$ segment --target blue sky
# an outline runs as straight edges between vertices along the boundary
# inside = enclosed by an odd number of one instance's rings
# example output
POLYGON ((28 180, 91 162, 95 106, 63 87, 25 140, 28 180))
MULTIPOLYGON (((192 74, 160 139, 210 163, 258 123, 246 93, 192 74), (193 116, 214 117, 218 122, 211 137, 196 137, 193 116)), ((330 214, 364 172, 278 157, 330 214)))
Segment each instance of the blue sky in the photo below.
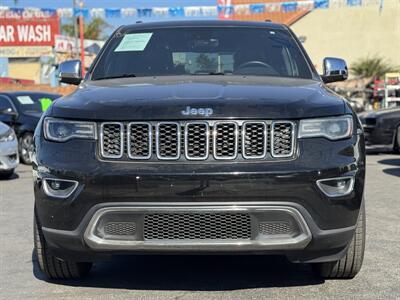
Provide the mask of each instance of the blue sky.
MULTIPOLYGON (((85 7, 90 8, 110 8, 133 7, 147 8, 148 7, 159 7, 194 6, 203 6, 216 5, 217 0, 84 0, 85 7)), ((18 0, 16 6, 14 0, 0 0, 0 6, 19 7, 30 7, 53 8, 72 7, 73 0, 18 0)), ((133 17, 129 18, 108 18, 107 21, 112 26, 111 30, 119 25, 132 23, 136 21, 137 19, 133 17)), ((143 20, 147 21, 156 21, 160 19, 150 18, 143 20)), ((168 17, 164 17, 161 19, 168 19, 168 17)), ((174 18, 174 20, 178 20, 180 18, 174 18)))

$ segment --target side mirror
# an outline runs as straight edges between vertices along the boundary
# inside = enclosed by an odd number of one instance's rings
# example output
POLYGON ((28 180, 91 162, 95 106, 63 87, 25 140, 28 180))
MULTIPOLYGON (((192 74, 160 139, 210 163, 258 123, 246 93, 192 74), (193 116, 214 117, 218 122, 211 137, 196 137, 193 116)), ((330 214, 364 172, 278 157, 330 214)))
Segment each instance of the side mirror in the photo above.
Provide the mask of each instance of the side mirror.
POLYGON ((82 68, 81 61, 79 60, 69 60, 59 64, 58 69, 59 70, 58 74, 58 78, 60 82, 70 84, 78 85, 82 80, 82 68))
POLYGON ((327 83, 341 81, 346 80, 348 77, 348 68, 346 63, 343 59, 337 58, 328 57, 323 59, 323 75, 321 76, 324 83, 327 83))
POLYGON ((0 111, 0 114, 5 115, 6 115, 10 116, 14 118, 18 116, 18 113, 11 108, 7 108, 7 109, 0 111))

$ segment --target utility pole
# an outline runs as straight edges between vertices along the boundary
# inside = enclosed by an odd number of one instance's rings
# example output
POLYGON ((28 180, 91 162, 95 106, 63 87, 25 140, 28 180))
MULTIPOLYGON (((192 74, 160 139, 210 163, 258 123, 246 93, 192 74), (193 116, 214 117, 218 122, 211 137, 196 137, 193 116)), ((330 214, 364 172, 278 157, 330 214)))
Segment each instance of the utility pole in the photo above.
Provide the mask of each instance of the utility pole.
POLYGON ((76 2, 76 0, 72 0, 73 2, 73 17, 72 15, 73 23, 74 39, 75 47, 75 51, 73 51, 75 59, 76 58, 78 57, 78 33, 77 20, 75 16, 76 2))
MULTIPOLYGON (((82 67, 82 77, 86 76, 85 75, 85 64, 84 62, 85 58, 84 39, 84 20, 83 13, 81 13, 79 17, 79 21, 80 41, 81 61, 82 67)), ((81 1, 80 3, 80 7, 82 10, 84 3, 83 5, 83 1, 81 1)))

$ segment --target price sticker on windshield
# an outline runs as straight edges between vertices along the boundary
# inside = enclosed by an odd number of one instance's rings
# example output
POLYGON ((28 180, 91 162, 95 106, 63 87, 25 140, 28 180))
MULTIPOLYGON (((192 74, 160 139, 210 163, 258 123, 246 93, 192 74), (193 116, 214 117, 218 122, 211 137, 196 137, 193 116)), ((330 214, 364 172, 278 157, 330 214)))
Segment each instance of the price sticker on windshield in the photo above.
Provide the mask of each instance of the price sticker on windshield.
POLYGON ((17 96, 17 100, 23 105, 34 104, 34 102, 30 96, 17 96))
POLYGON ((154 33, 134 33, 132 34, 126 34, 123 38, 120 43, 114 51, 115 52, 137 51, 142 51, 145 49, 153 34, 154 33))

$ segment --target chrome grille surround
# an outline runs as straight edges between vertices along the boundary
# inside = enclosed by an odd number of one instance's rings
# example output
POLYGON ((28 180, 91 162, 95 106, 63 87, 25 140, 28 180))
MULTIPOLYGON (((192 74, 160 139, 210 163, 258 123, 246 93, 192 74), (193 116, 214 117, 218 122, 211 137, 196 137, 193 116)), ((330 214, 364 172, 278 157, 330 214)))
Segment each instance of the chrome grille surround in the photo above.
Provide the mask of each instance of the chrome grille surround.
POLYGON ((101 124, 100 137, 100 147, 101 155, 106 158, 120 158, 123 156, 124 148, 124 124, 120 122, 105 122, 101 124), (117 131, 113 133, 110 133, 111 130, 117 131), (117 128, 120 128, 118 133, 117 128), (119 139, 119 145, 118 141, 119 139))
POLYGON ((112 122, 101 123, 99 127, 100 133, 100 157, 108 159, 119 159, 127 161, 152 160, 150 161, 163 160, 197 161, 204 160, 260 160, 293 159, 296 152, 297 141, 296 136, 297 132, 296 123, 292 121, 281 120, 277 121, 261 120, 228 120, 224 121, 216 120, 198 120, 188 121, 173 121, 112 122), (119 135, 114 136, 116 127, 119 131, 119 135), (115 146, 115 141, 121 144, 115 146))
POLYGON ((238 124, 233 121, 219 121, 214 123, 213 130, 213 154, 215 159, 220 160, 224 160, 235 159, 238 154, 238 141, 239 135, 238 124))
POLYGON ((267 123, 260 121, 245 121, 242 126, 242 154, 244 158, 249 159, 257 159, 265 157, 267 153, 267 144, 268 140, 267 123), (256 129, 257 131, 256 133, 252 132, 249 135, 248 129, 255 126, 261 126, 261 136, 260 136, 260 131, 256 129), (248 152, 249 148, 254 146, 253 139, 256 138, 255 142, 256 149, 250 149, 250 153, 248 152), (260 143, 261 145, 261 155, 260 152, 260 143), (260 142, 260 137, 262 141, 260 142), (254 156, 254 152, 256 152, 255 154, 254 156))
POLYGON ((181 131, 180 124, 176 122, 160 122, 156 124, 156 154, 158 159, 163 160, 176 160, 180 158, 181 152, 181 131), (176 133, 175 137, 167 134, 175 133, 173 129, 174 127, 176 133), (175 155, 170 155, 168 154, 175 151, 175 155), (173 143, 172 139, 175 139, 176 143, 173 143), (164 141, 166 143, 161 143, 164 141))
POLYGON ((271 125, 271 153, 272 157, 279 158, 290 157, 294 155, 294 150, 296 130, 295 129, 295 123, 290 121, 273 121, 271 125))
POLYGON ((131 159, 148 160, 152 155, 152 125, 148 123, 144 122, 132 122, 128 124, 127 135, 127 150, 129 158, 131 159), (137 126, 142 129, 147 128, 147 143, 145 142, 146 138, 145 137, 146 133, 142 132, 138 135, 138 131, 132 132, 135 126, 137 126), (141 149, 137 149, 133 151, 132 150, 133 145, 132 140, 135 142, 135 140, 139 140, 140 145, 137 146, 142 148, 141 149), (148 154, 140 155, 143 147, 148 154), (132 152, 136 152, 133 155, 132 152))
POLYGON ((209 149, 210 141, 209 143, 210 133, 209 124, 206 122, 197 121, 199 122, 187 122, 185 126, 184 139, 185 153, 185 157, 189 160, 207 160, 209 153, 209 149), (203 135, 204 141, 202 146, 199 142, 200 138, 190 131, 193 126, 197 132, 197 133, 201 130, 200 127, 205 127, 205 132, 203 135), (196 152, 201 152, 201 148, 203 148, 204 155, 196 155, 196 152))

